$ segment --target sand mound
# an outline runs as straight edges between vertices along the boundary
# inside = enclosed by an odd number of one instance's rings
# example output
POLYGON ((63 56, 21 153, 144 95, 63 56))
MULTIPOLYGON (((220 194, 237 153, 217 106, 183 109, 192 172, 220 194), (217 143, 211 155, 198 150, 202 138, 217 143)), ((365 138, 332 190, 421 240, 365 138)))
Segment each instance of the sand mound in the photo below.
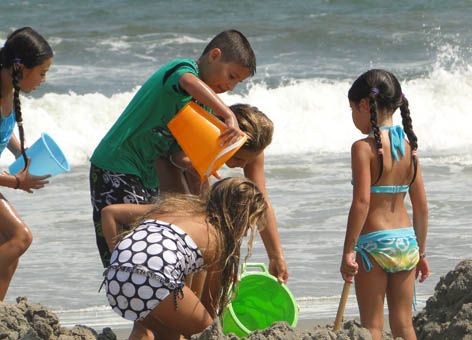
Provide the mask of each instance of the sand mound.
MULTIPOLYGON (((372 340, 371 336, 368 330, 361 327, 357 321, 350 320, 345 323, 340 331, 334 332, 332 325, 322 326, 316 326, 310 331, 300 332, 291 327, 286 322, 281 322, 275 323, 270 327, 264 330, 256 331, 252 333, 245 339, 252 340, 313 340, 372 340)), ((190 340, 237 340, 238 337, 231 335, 224 335, 221 329, 219 322, 216 322, 200 334, 192 336, 190 340)), ((394 339, 387 333, 381 338, 385 340, 394 339)))
MULTIPOLYGON (((472 340, 472 259, 460 262, 456 268, 440 279, 436 286, 434 295, 427 301, 425 309, 414 317, 414 325, 419 339, 438 340, 454 340, 459 339, 472 340)), ((4 304, 0 302, 0 339, 57 340, 86 340, 90 339, 109 340, 117 340, 116 336, 109 328, 105 328, 101 334, 86 326, 76 326, 71 329, 61 327, 58 317, 51 311, 39 304, 28 303, 26 298, 17 298, 17 304, 4 304)), ((254 332, 245 339, 254 340, 293 340, 297 339, 308 340, 315 339, 332 340, 371 339, 369 332, 356 321, 346 321, 340 331, 334 333, 332 325, 320 326, 315 324, 311 330, 301 332, 296 330, 281 321, 264 330, 254 332)), ((223 335, 220 323, 216 322, 200 334, 192 336, 191 340, 237 340, 237 336, 223 335)), ((394 339, 387 332, 382 339, 394 339)))
POLYGON ((467 339, 472 340, 472 258, 459 263, 456 268, 441 278, 435 288, 435 292, 433 296, 429 298, 423 311, 414 317, 414 325, 417 333, 418 339, 438 340, 459 339, 467 339))
POLYGON ((100 335, 94 330, 86 326, 78 325, 70 329, 61 327, 58 317, 50 310, 40 304, 28 303, 27 299, 23 297, 19 297, 16 304, 7 304, 0 302, 0 339, 17 340, 15 339, 36 340, 93 340, 97 339, 104 340, 117 340, 116 336, 109 328, 105 328, 100 335))

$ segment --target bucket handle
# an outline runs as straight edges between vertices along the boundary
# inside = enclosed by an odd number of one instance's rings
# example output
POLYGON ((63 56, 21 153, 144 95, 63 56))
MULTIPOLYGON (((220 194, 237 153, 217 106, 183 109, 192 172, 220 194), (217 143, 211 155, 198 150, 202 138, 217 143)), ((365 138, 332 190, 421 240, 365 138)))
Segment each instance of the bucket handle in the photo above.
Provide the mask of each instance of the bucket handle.
POLYGON ((247 273, 247 269, 252 268, 259 268, 264 273, 268 273, 268 271, 266 265, 263 263, 246 263, 242 264, 242 273, 243 275, 246 271, 247 273))
POLYGON ((212 170, 214 165, 219 158, 236 148, 237 148, 245 142, 246 138, 243 137, 238 140, 232 144, 228 146, 219 152, 214 158, 212 162, 205 173, 205 177, 209 177, 212 173, 212 170))

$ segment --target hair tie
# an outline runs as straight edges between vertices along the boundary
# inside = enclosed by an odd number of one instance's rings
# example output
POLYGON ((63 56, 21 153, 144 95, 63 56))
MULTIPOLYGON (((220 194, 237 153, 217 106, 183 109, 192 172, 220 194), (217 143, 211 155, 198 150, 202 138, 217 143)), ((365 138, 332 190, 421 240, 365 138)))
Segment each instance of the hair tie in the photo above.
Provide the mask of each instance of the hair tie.
POLYGON ((374 87, 371 89, 371 93, 375 96, 377 96, 380 92, 378 88, 374 87))
POLYGON ((384 153, 383 149, 382 148, 377 150, 378 155, 383 155, 384 153))
POLYGON ((412 152, 412 156, 416 157, 417 155, 417 151, 415 148, 412 152))
POLYGON ((13 63, 18 65, 19 64, 21 63, 21 59, 17 57, 13 59, 13 63))

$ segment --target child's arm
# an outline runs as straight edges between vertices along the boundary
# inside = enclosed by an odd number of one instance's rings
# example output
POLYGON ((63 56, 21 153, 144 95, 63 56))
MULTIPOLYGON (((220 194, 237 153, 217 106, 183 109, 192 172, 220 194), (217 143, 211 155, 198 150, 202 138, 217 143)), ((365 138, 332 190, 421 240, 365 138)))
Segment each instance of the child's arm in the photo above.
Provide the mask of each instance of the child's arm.
POLYGON ((262 239, 269 258, 269 272, 276 277, 281 282, 286 283, 288 279, 288 270, 281 243, 277 226, 275 214, 266 190, 264 164, 264 153, 261 153, 251 162, 244 167, 244 175, 255 183, 264 196, 267 205, 266 222, 267 223, 264 229, 259 232, 262 239))
POLYGON ((1 174, 0 175, 0 186, 6 187, 14 189, 17 189, 18 183, 17 177, 16 177, 5 172, 1 174))
POLYGON ((426 256, 426 240, 428 225, 428 209, 425 188, 420 166, 418 163, 417 175, 415 180, 410 187, 409 193, 413 212, 413 224, 419 248, 420 260, 417 266, 416 273, 417 278, 420 273, 421 273, 419 282, 423 282, 429 275, 429 265, 426 256))
POLYGON ((188 186, 186 185, 186 181, 183 168, 180 166, 176 166, 175 162, 170 162, 169 159, 161 157, 156 159, 156 169, 159 180, 159 192, 167 192, 188 193, 188 186))
POLYGON ((371 152, 368 142, 361 140, 354 143, 351 149, 351 163, 353 179, 353 195, 351 207, 349 213, 345 238, 341 268, 343 279, 347 282, 353 282, 353 276, 358 272, 358 265, 355 258, 355 247, 363 226, 367 217, 370 203, 370 187, 371 183, 370 156, 371 152))
POLYGON ((8 187, 15 189, 20 189, 29 193, 33 193, 33 190, 37 190, 42 188, 50 182, 45 179, 51 177, 50 175, 38 176, 34 176, 29 173, 29 167, 30 161, 28 158, 27 162, 27 166, 25 170, 22 170, 15 175, 11 175, 5 172, 0 175, 0 186, 8 187))
POLYGON ((14 134, 12 134, 12 135, 9 142, 7 147, 10 152, 17 158, 21 155, 21 148, 20 144, 18 140, 14 134))
POLYGON ((205 183, 201 183, 200 177, 183 151, 178 151, 171 155, 170 155, 168 159, 162 158, 158 158, 156 161, 156 166, 157 172, 160 182, 159 190, 162 192, 166 192, 189 193, 194 195, 198 195, 201 193, 202 187, 206 190, 209 185, 209 180, 205 181, 205 183))
POLYGON ((149 212, 152 207, 150 204, 114 204, 106 207, 101 210, 101 222, 103 231, 109 250, 113 251, 116 241, 116 236, 122 232, 122 226, 127 225, 132 223, 142 216, 149 212))
POLYGON ((221 136, 223 145, 228 145, 237 141, 243 134, 238 125, 237 120, 233 112, 232 112, 209 86, 192 73, 184 73, 179 80, 179 86, 190 95, 203 104, 211 108, 214 112, 214 114, 223 118, 228 128, 221 136))

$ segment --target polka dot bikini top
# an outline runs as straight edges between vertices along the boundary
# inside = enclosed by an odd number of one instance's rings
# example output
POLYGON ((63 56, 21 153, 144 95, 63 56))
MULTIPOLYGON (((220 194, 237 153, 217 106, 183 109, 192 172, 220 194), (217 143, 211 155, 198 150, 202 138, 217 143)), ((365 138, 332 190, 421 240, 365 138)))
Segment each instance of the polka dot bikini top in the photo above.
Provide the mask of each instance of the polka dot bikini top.
POLYGON ((173 286, 177 287, 183 285, 184 277, 201 269, 204 263, 202 254, 196 244, 188 234, 178 227, 172 224, 157 220, 145 220, 135 229, 121 240, 116 246, 111 256, 110 265, 107 270, 111 268, 130 272, 134 272, 158 279, 169 286, 173 286))

